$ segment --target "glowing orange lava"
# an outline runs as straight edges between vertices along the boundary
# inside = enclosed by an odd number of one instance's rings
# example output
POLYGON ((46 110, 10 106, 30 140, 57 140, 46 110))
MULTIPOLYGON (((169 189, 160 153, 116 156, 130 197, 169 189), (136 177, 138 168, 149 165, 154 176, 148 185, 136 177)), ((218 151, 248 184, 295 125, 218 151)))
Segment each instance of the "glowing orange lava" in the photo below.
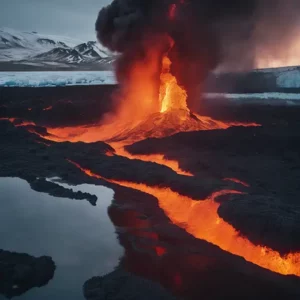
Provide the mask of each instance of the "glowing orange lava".
POLYGON ((162 113, 166 112, 169 110, 176 110, 181 109, 189 111, 187 105, 187 93, 183 88, 178 85, 176 77, 171 74, 171 65, 172 63, 168 56, 164 56, 162 64, 163 64, 162 72, 160 77, 161 81, 160 92, 160 96, 159 94, 161 108, 160 111, 162 113))
POLYGON ((116 151, 117 155, 126 157, 130 159, 138 159, 144 161, 156 163, 158 164, 167 166, 178 174, 188 176, 192 176, 194 175, 189 172, 185 171, 180 168, 178 162, 179 161, 166 159, 163 154, 142 155, 131 155, 130 153, 126 151, 122 145, 117 143, 115 144, 111 144, 112 146, 116 151))
POLYGON ((263 246, 255 245, 245 238, 239 235, 238 231, 232 226, 219 217, 218 210, 220 204, 215 201, 217 197, 230 194, 242 194, 241 192, 230 190, 224 190, 216 192, 206 199, 199 201, 181 195, 168 188, 151 187, 144 184, 139 184, 125 181, 113 180, 107 179, 89 170, 83 168, 76 163, 69 161, 89 176, 105 180, 112 183, 144 192, 154 196, 158 199, 159 205, 174 224, 184 229, 195 237, 209 242, 232 254, 240 256, 246 260, 271 271, 285 275, 293 275, 300 276, 300 253, 291 253, 282 257, 278 252, 263 246))

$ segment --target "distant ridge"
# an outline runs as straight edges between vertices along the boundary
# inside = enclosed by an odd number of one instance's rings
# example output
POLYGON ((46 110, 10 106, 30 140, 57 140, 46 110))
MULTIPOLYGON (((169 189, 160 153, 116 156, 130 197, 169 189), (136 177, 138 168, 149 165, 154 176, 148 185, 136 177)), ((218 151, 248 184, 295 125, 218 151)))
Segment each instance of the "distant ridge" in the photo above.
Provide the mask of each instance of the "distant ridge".
POLYGON ((77 69, 84 69, 88 70, 101 69, 111 69, 116 56, 114 55, 95 41, 83 41, 67 37, 51 35, 40 34, 35 31, 31 32, 23 32, 8 28, 0 28, 0 71, 6 71, 15 70, 20 71, 31 70, 57 70, 64 69, 68 70, 77 69))

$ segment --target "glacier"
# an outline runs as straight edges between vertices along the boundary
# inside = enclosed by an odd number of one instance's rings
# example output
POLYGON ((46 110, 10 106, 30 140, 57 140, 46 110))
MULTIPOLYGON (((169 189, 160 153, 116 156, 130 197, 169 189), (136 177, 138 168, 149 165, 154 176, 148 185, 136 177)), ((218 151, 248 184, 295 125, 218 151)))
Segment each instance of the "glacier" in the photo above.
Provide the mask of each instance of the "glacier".
POLYGON ((220 93, 207 93, 203 94, 203 99, 208 101, 212 103, 214 102, 219 103, 228 103, 240 105, 240 104, 245 105, 249 104, 252 105, 257 105, 280 106, 300 106, 300 94, 296 93, 289 93, 269 92, 266 93, 248 93, 242 94, 220 93))
POLYGON ((0 87, 52 87, 59 86, 92 85, 113 85, 117 83, 114 72, 110 71, 45 71, 36 72, 0 72, 0 87))

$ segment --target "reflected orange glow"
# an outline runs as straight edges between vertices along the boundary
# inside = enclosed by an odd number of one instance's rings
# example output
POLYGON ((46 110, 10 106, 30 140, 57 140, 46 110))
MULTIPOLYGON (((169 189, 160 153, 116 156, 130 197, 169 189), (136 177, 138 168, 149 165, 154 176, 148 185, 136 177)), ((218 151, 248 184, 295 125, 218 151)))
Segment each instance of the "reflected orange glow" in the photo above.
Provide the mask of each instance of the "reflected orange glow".
POLYGON ((177 5, 175 4, 171 4, 169 10, 168 16, 170 20, 174 20, 176 16, 177 5))
POLYGON ((35 126, 37 125, 33 122, 29 121, 22 121, 19 123, 14 125, 17 127, 31 126, 35 126))
POLYGON ((115 155, 115 153, 113 151, 109 150, 108 149, 105 153, 106 156, 111 157, 115 155))
POLYGON ((53 107, 51 106, 44 108, 43 111, 47 111, 52 110, 53 107))
POLYGON ((158 200, 159 205, 174 224, 184 229, 195 237, 204 240, 217 246, 224 250, 241 257, 248 261, 268 270, 285 275, 293 275, 300 276, 300 253, 292 253, 282 256, 278 252, 263 246, 255 245, 245 238, 239 235, 238 231, 232 226, 219 217, 218 210, 220 204, 215 201, 217 197, 230 194, 242 194, 241 192, 230 190, 224 190, 213 193, 210 197, 201 201, 194 200, 188 197, 180 195, 169 188, 165 188, 151 187, 144 184, 139 184, 131 182, 107 179, 89 170, 83 168, 76 163, 69 161, 89 176, 105 180, 109 182, 140 191, 155 196, 158 200))
POLYGON ((223 180, 227 181, 231 181, 242 185, 246 187, 250 187, 251 186, 247 183, 235 178, 226 178, 223 180))
POLYGON ((162 256, 166 254, 167 252, 167 251, 164 247, 156 246, 155 248, 157 256, 162 256))

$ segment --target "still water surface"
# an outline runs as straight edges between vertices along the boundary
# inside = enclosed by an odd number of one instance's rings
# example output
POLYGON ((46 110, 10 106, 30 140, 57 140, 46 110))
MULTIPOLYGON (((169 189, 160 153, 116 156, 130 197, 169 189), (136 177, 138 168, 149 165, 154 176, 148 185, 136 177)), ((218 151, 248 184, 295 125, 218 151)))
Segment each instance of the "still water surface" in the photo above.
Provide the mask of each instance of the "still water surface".
MULTIPOLYGON (((107 212, 113 198, 113 191, 105 187, 85 184, 74 187, 63 185, 76 191, 87 192, 96 195, 98 199, 97 206, 93 207, 90 203, 84 200, 75 200, 52 197, 46 194, 33 191, 27 182, 18 178, 0 178, 0 249, 29 254, 35 256, 47 255, 52 257, 57 267, 53 279, 45 287, 32 289, 17 299, 26 300, 44 299, 45 300, 62 299, 83 300, 82 287, 84 282, 94 276, 103 275, 112 271, 118 264, 119 259, 123 253, 123 249, 118 242, 114 227, 109 218, 107 212)), ((6 298, 0 295, 1 300, 6 298)))

